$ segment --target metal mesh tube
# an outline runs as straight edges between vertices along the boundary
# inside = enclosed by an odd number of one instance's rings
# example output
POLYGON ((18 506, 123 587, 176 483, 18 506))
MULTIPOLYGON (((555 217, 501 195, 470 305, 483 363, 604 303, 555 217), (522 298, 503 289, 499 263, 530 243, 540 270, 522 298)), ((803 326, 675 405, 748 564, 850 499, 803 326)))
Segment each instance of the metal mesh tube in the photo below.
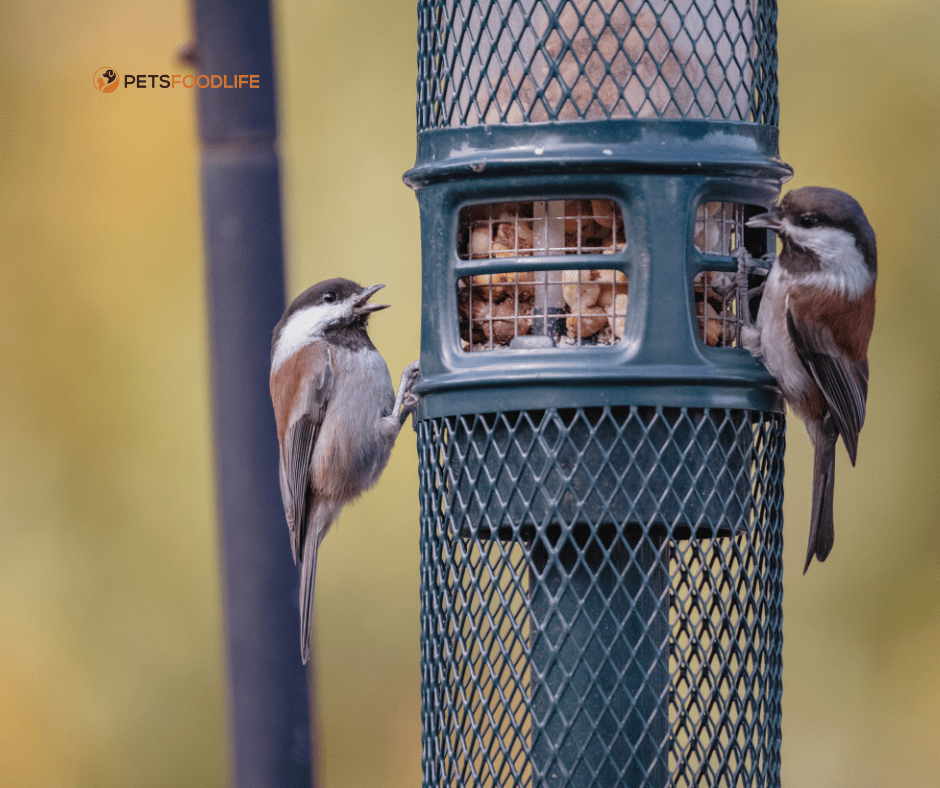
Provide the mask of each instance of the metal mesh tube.
POLYGON ((625 407, 532 411, 428 419, 419 423, 422 547, 422 653, 425 786, 710 786, 761 786, 779 784, 783 417, 769 413, 715 409, 625 407))
POLYGON ((562 120, 628 118, 701 118, 776 124, 776 3, 768 0, 420 0, 419 7, 418 130, 497 123, 511 124, 562 120))

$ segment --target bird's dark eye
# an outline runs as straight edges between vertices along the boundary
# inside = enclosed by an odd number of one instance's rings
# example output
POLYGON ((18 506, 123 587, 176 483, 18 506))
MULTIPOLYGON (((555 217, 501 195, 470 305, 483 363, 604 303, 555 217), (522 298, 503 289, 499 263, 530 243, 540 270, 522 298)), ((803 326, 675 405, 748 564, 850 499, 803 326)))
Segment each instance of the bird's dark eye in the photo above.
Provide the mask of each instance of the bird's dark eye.
POLYGON ((804 228, 810 228, 815 226, 819 224, 819 217, 814 214, 805 214, 799 218, 799 224, 804 228))
POLYGON ((330 303, 335 301, 337 297, 336 293, 333 291, 327 291, 323 296, 323 302, 330 303))

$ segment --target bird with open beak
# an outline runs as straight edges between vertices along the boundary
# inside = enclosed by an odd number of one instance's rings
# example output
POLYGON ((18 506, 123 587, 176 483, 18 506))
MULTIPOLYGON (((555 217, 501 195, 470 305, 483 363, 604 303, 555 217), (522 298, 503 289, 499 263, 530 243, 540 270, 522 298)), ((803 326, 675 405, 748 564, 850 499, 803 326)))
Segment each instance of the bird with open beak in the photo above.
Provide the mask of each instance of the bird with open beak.
POLYGON ((280 447, 280 483, 294 558, 301 560, 300 614, 301 652, 304 664, 309 660, 314 588, 319 545, 343 507, 373 485, 385 467, 402 424, 417 407, 418 400, 412 389, 418 375, 418 361, 405 368, 396 398, 386 363, 370 340, 366 328, 371 313, 388 307, 368 300, 385 285, 362 287, 348 279, 336 278, 317 283, 299 295, 286 310, 273 334, 270 385, 280 447))

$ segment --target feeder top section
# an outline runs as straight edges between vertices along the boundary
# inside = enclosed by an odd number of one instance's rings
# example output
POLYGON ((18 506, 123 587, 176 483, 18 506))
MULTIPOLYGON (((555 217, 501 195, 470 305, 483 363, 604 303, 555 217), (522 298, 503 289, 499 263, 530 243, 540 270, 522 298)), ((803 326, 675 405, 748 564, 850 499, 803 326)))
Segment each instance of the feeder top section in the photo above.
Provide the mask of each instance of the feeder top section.
POLYGON ((776 0, 419 0, 417 131, 491 124, 519 124, 580 120, 637 119, 687 119, 735 121, 776 126, 778 118, 776 59, 776 0))

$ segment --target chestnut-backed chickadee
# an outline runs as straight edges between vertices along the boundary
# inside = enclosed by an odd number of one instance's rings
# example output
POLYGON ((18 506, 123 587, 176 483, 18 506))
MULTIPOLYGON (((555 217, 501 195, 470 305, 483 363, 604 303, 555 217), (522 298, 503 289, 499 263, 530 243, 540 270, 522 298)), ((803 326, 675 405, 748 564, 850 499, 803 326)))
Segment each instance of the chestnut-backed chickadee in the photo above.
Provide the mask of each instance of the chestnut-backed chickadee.
POLYGON ((836 441, 841 435, 853 466, 856 459, 858 438, 865 416, 869 374, 867 350, 874 323, 877 259, 875 234, 858 202, 846 193, 831 188, 807 187, 789 192, 775 209, 746 221, 748 227, 772 229, 782 240, 782 249, 767 277, 755 324, 742 326, 742 344, 763 362, 794 412, 804 421, 814 446, 812 515, 804 574, 815 554, 818 561, 825 561, 834 543, 833 504, 836 441))
POLYGON ((368 337, 366 327, 370 314, 389 305, 369 303, 369 298, 384 285, 364 288, 349 280, 335 277, 308 288, 291 303, 273 332, 270 384, 280 446, 280 483, 295 563, 301 557, 300 617, 302 662, 309 660, 313 597, 318 549, 321 542, 343 506, 374 484, 386 465, 400 428, 417 406, 417 397, 411 390, 418 374, 418 361, 404 369, 397 398, 385 362, 368 337))

